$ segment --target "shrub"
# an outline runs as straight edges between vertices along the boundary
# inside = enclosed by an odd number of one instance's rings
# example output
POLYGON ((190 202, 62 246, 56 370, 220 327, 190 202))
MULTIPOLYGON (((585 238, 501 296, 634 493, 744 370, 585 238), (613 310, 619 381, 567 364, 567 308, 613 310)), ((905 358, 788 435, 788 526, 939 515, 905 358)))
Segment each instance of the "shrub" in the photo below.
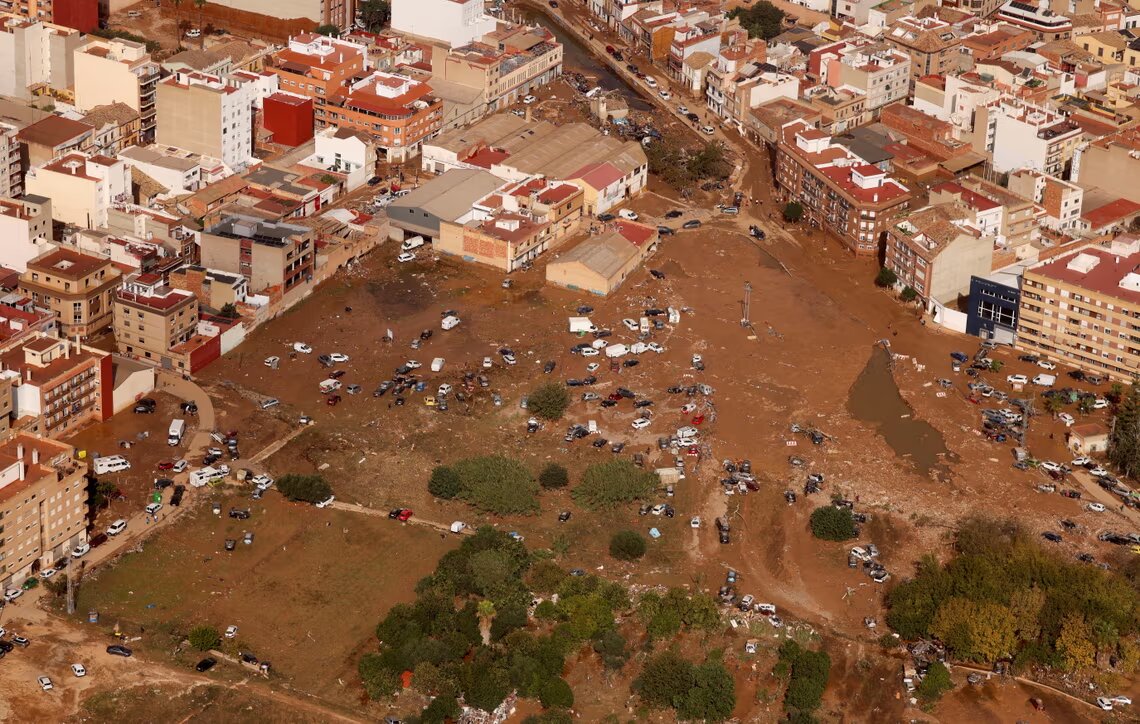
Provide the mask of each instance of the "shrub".
POLYGON ((539 508, 536 496, 539 486, 530 473, 520 462, 500 456, 483 456, 462 460, 451 466, 460 481, 459 497, 484 511, 502 515, 534 512, 539 508))
POLYGON ((631 530, 625 530, 612 535, 609 548, 611 556, 619 560, 630 561, 639 559, 646 553, 646 541, 640 534, 631 530))
POLYGON ((569 394, 563 386, 555 383, 548 383, 537 388, 528 397, 527 409, 535 415, 544 419, 552 421, 561 419, 570 402, 569 394))
POLYGON ((930 665, 925 676, 917 687, 917 694, 926 701, 936 701, 941 698, 943 694, 954 687, 948 670, 945 665, 937 661, 930 665))
POLYGON ((791 674, 785 696, 785 709, 792 715, 807 715, 819 707, 828 682, 830 671, 830 659, 826 652, 806 650, 793 640, 787 640, 781 646, 779 652, 780 661, 789 667, 791 674))
POLYGON ((875 285, 884 288, 893 287, 898 281, 898 277, 894 271, 886 267, 881 267, 875 279, 875 285))
POLYGON ((569 476, 566 468, 555 463, 550 463, 543 468, 538 477, 540 485, 545 489, 556 489, 566 487, 569 482, 569 476))
POLYGON ((812 532, 815 537, 823 540, 836 541, 844 541, 855 537, 855 524, 850 510, 846 508, 839 508, 832 505, 818 507, 811 515, 810 522, 812 532))
POLYGON ((572 689, 564 679, 557 677, 553 677, 544 682, 541 686, 539 692, 539 700, 546 709, 556 708, 563 708, 568 709, 574 706, 574 697, 572 689))
POLYGON ((803 217, 804 211, 802 205, 798 202, 793 201, 785 205, 782 213, 785 220, 791 223, 797 222, 803 217))
POLYGON ((453 469, 443 465, 433 468, 428 484, 428 490, 433 496, 444 499, 453 499, 460 494, 460 478, 453 469))
POLYGON ((643 470, 626 460, 615 460, 591 465, 586 469, 581 482, 573 490, 573 496, 580 504, 593 508, 606 508, 644 498, 650 495, 657 485, 658 478, 655 474, 643 470))
POLYGON ((206 651, 215 648, 220 642, 220 635, 216 628, 202 625, 194 628, 189 632, 188 637, 189 643, 196 649, 200 651, 206 651))
POLYGON ((291 500, 315 503, 328 499, 332 494, 332 489, 321 475, 313 475, 287 474, 276 480, 276 486, 279 492, 291 500))
POLYGON ((913 302, 918 296, 917 291, 910 286, 906 286, 900 293, 900 299, 905 302, 913 302))

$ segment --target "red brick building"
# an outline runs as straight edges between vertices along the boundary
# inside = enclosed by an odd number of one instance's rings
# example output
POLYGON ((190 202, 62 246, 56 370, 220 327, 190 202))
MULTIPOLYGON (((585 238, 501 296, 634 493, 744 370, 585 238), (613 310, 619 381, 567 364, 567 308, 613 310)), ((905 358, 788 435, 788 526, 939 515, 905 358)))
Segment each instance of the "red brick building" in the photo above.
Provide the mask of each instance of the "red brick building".
POLYGON ((89 33, 99 28, 99 0, 52 0, 52 16, 51 21, 57 24, 73 28, 85 33, 89 33))
POLYGON ((292 94, 280 92, 267 97, 263 102, 263 126, 273 133, 273 141, 278 144, 294 147, 304 144, 314 137, 314 114, 313 99, 292 94))

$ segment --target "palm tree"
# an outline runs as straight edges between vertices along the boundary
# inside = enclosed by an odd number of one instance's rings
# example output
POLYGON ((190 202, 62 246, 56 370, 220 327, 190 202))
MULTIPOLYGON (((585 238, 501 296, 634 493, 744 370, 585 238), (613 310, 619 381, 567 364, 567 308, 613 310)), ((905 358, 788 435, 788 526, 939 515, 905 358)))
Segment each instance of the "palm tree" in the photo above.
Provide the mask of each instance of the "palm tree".
POLYGON ((200 48, 204 48, 204 44, 205 36, 203 30, 203 7, 207 4, 207 0, 194 0, 195 5, 199 11, 199 18, 198 29, 200 34, 199 39, 200 48))
POLYGON ((479 602, 477 606, 477 615, 479 619, 479 626, 483 645, 490 646, 491 628, 491 624, 496 612, 495 606, 490 600, 484 599, 479 602))

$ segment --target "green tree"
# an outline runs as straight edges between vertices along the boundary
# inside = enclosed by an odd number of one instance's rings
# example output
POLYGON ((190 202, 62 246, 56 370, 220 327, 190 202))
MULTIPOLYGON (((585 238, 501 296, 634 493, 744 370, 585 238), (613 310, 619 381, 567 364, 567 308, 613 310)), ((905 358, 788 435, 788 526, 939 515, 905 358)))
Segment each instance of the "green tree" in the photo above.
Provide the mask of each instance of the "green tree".
POLYGON ((276 480, 277 490, 290 500, 314 503, 321 502, 332 496, 332 489, 324 478, 319 475, 287 474, 276 480))
POLYGON ((226 303, 219 312, 219 316, 229 319, 236 319, 241 315, 235 304, 231 303, 226 303))
POLYGON ((739 19, 741 26, 747 29, 750 38, 761 38, 767 41, 783 32, 784 12, 766 0, 761 0, 750 7, 738 6, 728 13, 728 17, 739 19))
POLYGON ((1063 409, 1064 403, 1059 396, 1052 396, 1044 398, 1043 406, 1046 412, 1053 416, 1060 412, 1063 409))
POLYGON ((1140 387, 1133 383, 1119 404, 1109 437, 1107 455, 1108 459, 1124 476, 1134 477, 1140 474, 1140 387))
POLYGON ((736 703, 734 680, 731 674, 720 661, 709 661, 694 668, 692 685, 685 695, 678 712, 679 718, 689 720, 720 721, 730 718, 736 703))
POLYGON ((1005 364, 1000 360, 995 359, 990 361, 990 370, 995 373, 999 373, 1005 364))
POLYGON ((540 386, 530 393, 528 397, 527 409, 536 416, 552 421, 561 419, 570 403, 570 397, 565 387, 555 383, 548 383, 540 386))
POLYGON ((1082 415, 1087 415, 1093 412, 1096 398, 1092 395, 1088 395, 1081 398, 1078 403, 1078 410, 1082 415))
POLYGON ((658 478, 655 474, 641 469, 628 460, 614 460, 605 462, 592 464, 586 469, 581 481, 572 491, 573 497, 581 504, 590 508, 611 508, 619 504, 646 498, 655 490, 658 478))
POLYGON ((1118 382, 1115 382, 1111 384, 1109 391, 1105 395, 1106 399, 1110 402, 1115 405, 1119 404, 1123 398, 1124 394, 1124 388, 1122 384, 1118 382))
POLYGON ((912 302, 918 297, 918 292, 910 286, 906 286, 900 293, 899 296, 902 301, 907 303, 912 302))
POLYGON ((451 465, 460 480, 460 498, 484 511, 501 515, 527 513, 538 510, 537 492, 538 484, 520 462, 497 455, 467 458, 451 465))
POLYGON ((315 28, 313 32, 317 34, 332 37, 339 37, 340 33, 340 29, 336 25, 330 24, 323 24, 315 28))
POLYGON ((443 724, 448 721, 457 721, 462 712, 455 695, 441 695, 432 700, 420 715, 420 724, 443 724))
POLYGON ((619 560, 631 561, 640 559, 646 553, 646 541, 640 534, 631 530, 625 530, 614 534, 611 538, 609 549, 611 556, 619 560))
POLYGON ((374 700, 393 695, 399 689, 399 678, 398 673, 385 666, 382 655, 375 653, 368 653, 363 656, 358 665, 358 671, 366 694, 374 700))
POLYGON ((494 604, 491 600, 485 599, 478 602, 477 607, 478 616, 480 624, 480 632, 484 646, 489 646, 491 639, 491 628, 492 622, 496 614, 496 609, 494 604))
POLYGON ((615 629, 609 629, 596 639, 593 645, 594 650, 602 659, 604 667, 609 670, 621 669, 628 659, 630 654, 627 648, 625 638, 615 629))
POLYGON ((798 202, 794 201, 786 204, 783 210, 783 218, 788 222, 795 223, 801 220, 804 214, 803 206, 798 202))
POLYGON ((1041 629, 1039 619, 1047 597, 1042 590, 1036 587, 1019 588, 1011 595, 1009 605, 1010 612, 1013 617, 1016 635, 1019 640, 1026 642, 1035 641, 1039 638, 1041 629))
POLYGON ((191 629, 188 635, 188 640, 193 647, 200 651, 206 651, 215 648, 220 642, 220 636, 218 630, 210 626, 202 625, 191 629))
POLYGON ((572 708, 574 704, 574 694, 568 683, 560 677, 552 677, 542 684, 539 691, 539 699, 543 706, 548 709, 558 708, 567 709, 572 708))
POLYGON ((784 708, 794 717, 808 715, 819 707, 830 675, 830 658, 826 652, 805 649, 790 638, 782 644, 779 650, 779 660, 790 673, 789 682, 785 693, 784 708))
POLYGON ((569 484, 569 475, 566 468, 556 463, 548 463, 540 472, 538 479, 542 488, 547 489, 557 489, 565 487, 569 484))
POLYGON ((967 660, 989 663, 1013 653, 1016 640, 1016 623, 1008 608, 990 601, 977 602, 963 597, 953 597, 945 601, 938 609, 931 624, 931 633, 940 638, 955 655, 967 660))
POLYGON ((917 687, 918 696, 929 703, 940 699, 944 693, 952 689, 953 685, 949 671, 943 663, 936 661, 929 666, 925 676, 917 687))
POLYGON ((1092 628, 1084 618, 1076 614, 1071 614, 1065 617, 1056 644, 1056 649, 1066 670, 1075 671, 1086 669, 1093 666, 1095 662, 1096 646, 1093 639, 1094 633, 1092 628))
POLYGON ((826 505, 816 508, 811 515, 810 524, 813 535, 818 539, 833 541, 844 541, 855 537, 855 525, 851 510, 845 507, 837 507, 833 505, 826 505))
POLYGON ((892 287, 898 282, 898 278, 895 272, 886 266, 881 267, 875 279, 876 286, 887 288, 892 287))
POLYGON ((686 167, 689 177, 695 179, 716 178, 720 179, 727 178, 731 170, 731 166, 726 158, 724 149, 719 142, 711 141, 703 145, 698 152, 689 156, 686 162, 686 167))
POLYGON ((668 650, 650 657, 646 662, 640 675, 634 682, 633 687, 640 697, 643 703, 652 708, 664 708, 668 707, 678 709, 683 705, 688 690, 693 686, 695 674, 693 665, 674 651, 668 650))
POLYGON ((389 23, 391 15, 391 8, 389 0, 365 0, 357 5, 361 18, 367 32, 377 33, 384 29, 389 23))
POLYGON ((458 474, 449 467, 441 465, 433 468, 428 484, 428 490, 433 496, 444 499, 453 499, 459 495, 461 484, 458 474))

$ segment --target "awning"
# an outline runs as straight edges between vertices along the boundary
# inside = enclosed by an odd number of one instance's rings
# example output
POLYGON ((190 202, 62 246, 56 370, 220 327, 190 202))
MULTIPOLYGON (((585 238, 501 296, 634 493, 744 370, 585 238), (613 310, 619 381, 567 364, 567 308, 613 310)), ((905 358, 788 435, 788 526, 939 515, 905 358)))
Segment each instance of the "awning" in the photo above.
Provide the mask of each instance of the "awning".
POLYGON ((982 155, 971 151, 966 154, 948 159, 939 163, 939 167, 956 174, 978 164, 984 163, 987 159, 982 155))

